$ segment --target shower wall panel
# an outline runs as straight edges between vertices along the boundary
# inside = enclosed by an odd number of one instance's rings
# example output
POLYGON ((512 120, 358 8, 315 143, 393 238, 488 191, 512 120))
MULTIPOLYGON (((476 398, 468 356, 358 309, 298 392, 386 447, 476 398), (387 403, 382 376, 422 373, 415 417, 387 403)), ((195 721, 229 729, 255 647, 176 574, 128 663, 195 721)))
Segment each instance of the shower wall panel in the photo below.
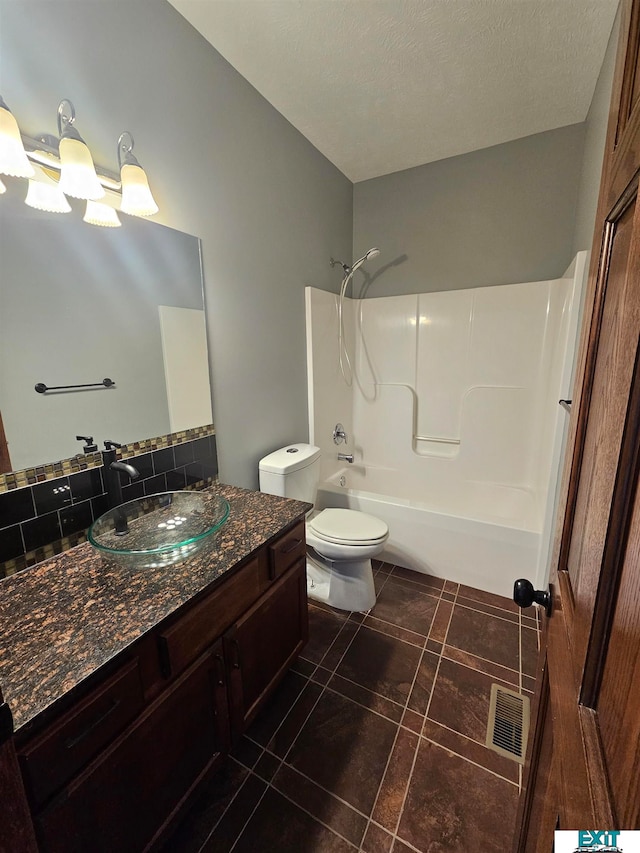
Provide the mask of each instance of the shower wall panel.
POLYGON ((540 506, 534 497, 548 479, 548 459, 557 400, 553 404, 547 390, 558 393, 561 365, 557 357, 562 316, 572 287, 569 278, 551 281, 361 300, 356 309, 356 358, 358 378, 353 391, 354 431, 368 465, 406 469, 407 488, 413 493, 418 482, 423 501, 438 500, 434 490, 449 492, 451 480, 463 488, 465 483, 483 483, 522 489, 530 493, 540 522, 540 506), (405 388, 399 395, 383 390, 388 386, 405 388))
POLYGON ((347 336, 351 362, 356 368, 351 386, 346 385, 337 366, 336 296, 308 289, 309 382, 312 434, 326 453, 323 476, 330 479, 339 469, 335 448, 325 442, 333 420, 350 418, 351 451, 356 458, 348 472, 362 480, 362 489, 384 477, 394 498, 441 513, 511 524, 549 535, 550 511, 556 488, 561 438, 566 414, 558 405, 558 399, 569 395, 585 252, 581 254, 564 277, 558 280, 345 301, 352 308, 353 336, 347 336))

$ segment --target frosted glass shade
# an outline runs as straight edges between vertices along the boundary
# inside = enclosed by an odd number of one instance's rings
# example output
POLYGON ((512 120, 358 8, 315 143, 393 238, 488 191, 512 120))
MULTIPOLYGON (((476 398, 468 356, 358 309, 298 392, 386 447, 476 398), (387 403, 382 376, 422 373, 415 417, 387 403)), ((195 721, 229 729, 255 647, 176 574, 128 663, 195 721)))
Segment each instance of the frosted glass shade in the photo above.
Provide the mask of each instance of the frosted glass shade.
POLYGON ((157 213, 159 209, 151 193, 146 174, 140 166, 131 164, 124 164, 121 169, 122 197, 121 210, 126 213, 139 216, 148 216, 157 213))
POLYGON ((118 217, 115 209, 105 204, 87 199, 86 209, 83 221, 87 223, 104 227, 120 227, 121 223, 118 217))
POLYGON ((10 111, 4 107, 0 107, 0 174, 24 178, 33 176, 34 172, 25 152, 16 120, 10 111))
POLYGON ((44 170, 37 166, 35 167, 35 177, 29 180, 27 195, 24 202, 29 206, 33 208, 49 212, 56 212, 63 213, 70 212, 71 208, 64 194, 60 188, 59 183, 49 177, 44 170))
POLYGON ((59 148, 61 168, 60 187, 65 194, 79 199, 95 200, 101 198, 105 195, 105 191, 97 176, 91 154, 85 143, 77 139, 63 137, 60 141, 59 148))

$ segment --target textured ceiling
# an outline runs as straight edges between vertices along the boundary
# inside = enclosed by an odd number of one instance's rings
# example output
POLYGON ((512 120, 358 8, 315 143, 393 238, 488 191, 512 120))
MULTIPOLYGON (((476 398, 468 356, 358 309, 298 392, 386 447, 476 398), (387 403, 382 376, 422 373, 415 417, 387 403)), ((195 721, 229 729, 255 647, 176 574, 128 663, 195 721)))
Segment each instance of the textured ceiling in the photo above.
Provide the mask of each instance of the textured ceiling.
POLYGON ((173 6, 300 132, 348 177, 355 182, 585 120, 619 0, 170 0, 173 6))

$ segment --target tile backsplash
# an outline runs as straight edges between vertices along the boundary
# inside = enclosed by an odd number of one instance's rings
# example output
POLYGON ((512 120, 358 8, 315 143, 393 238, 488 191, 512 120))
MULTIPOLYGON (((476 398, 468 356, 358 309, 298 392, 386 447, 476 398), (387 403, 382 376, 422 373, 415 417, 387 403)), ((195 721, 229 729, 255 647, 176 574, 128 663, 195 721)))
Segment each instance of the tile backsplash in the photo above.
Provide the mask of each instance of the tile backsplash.
MULTIPOLYGON (((48 465, 0 476, 0 579, 85 541, 87 528, 108 508, 100 453, 95 453, 48 465)), ((140 478, 127 484, 123 475, 123 502, 158 492, 203 488, 217 481, 218 469, 215 431, 212 425, 123 446, 118 452, 118 458, 127 459, 140 473, 140 478)))

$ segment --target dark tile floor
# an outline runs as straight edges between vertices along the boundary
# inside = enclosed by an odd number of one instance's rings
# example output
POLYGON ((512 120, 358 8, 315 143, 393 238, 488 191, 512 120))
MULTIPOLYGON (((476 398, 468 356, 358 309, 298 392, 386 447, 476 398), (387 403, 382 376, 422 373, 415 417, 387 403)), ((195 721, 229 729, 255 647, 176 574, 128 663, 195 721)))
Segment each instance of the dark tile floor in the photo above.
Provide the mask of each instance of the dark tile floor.
POLYGON ((369 615, 344 613, 310 602, 310 640, 301 657, 235 750, 225 771, 209 785, 166 847, 166 851, 219 853, 253 851, 285 853, 329 853, 358 850, 369 853, 501 851, 514 823, 521 778, 520 765, 485 747, 490 688, 494 681, 528 694, 534 687, 538 626, 534 612, 521 613, 510 600, 385 564, 374 563, 378 601, 369 615))

